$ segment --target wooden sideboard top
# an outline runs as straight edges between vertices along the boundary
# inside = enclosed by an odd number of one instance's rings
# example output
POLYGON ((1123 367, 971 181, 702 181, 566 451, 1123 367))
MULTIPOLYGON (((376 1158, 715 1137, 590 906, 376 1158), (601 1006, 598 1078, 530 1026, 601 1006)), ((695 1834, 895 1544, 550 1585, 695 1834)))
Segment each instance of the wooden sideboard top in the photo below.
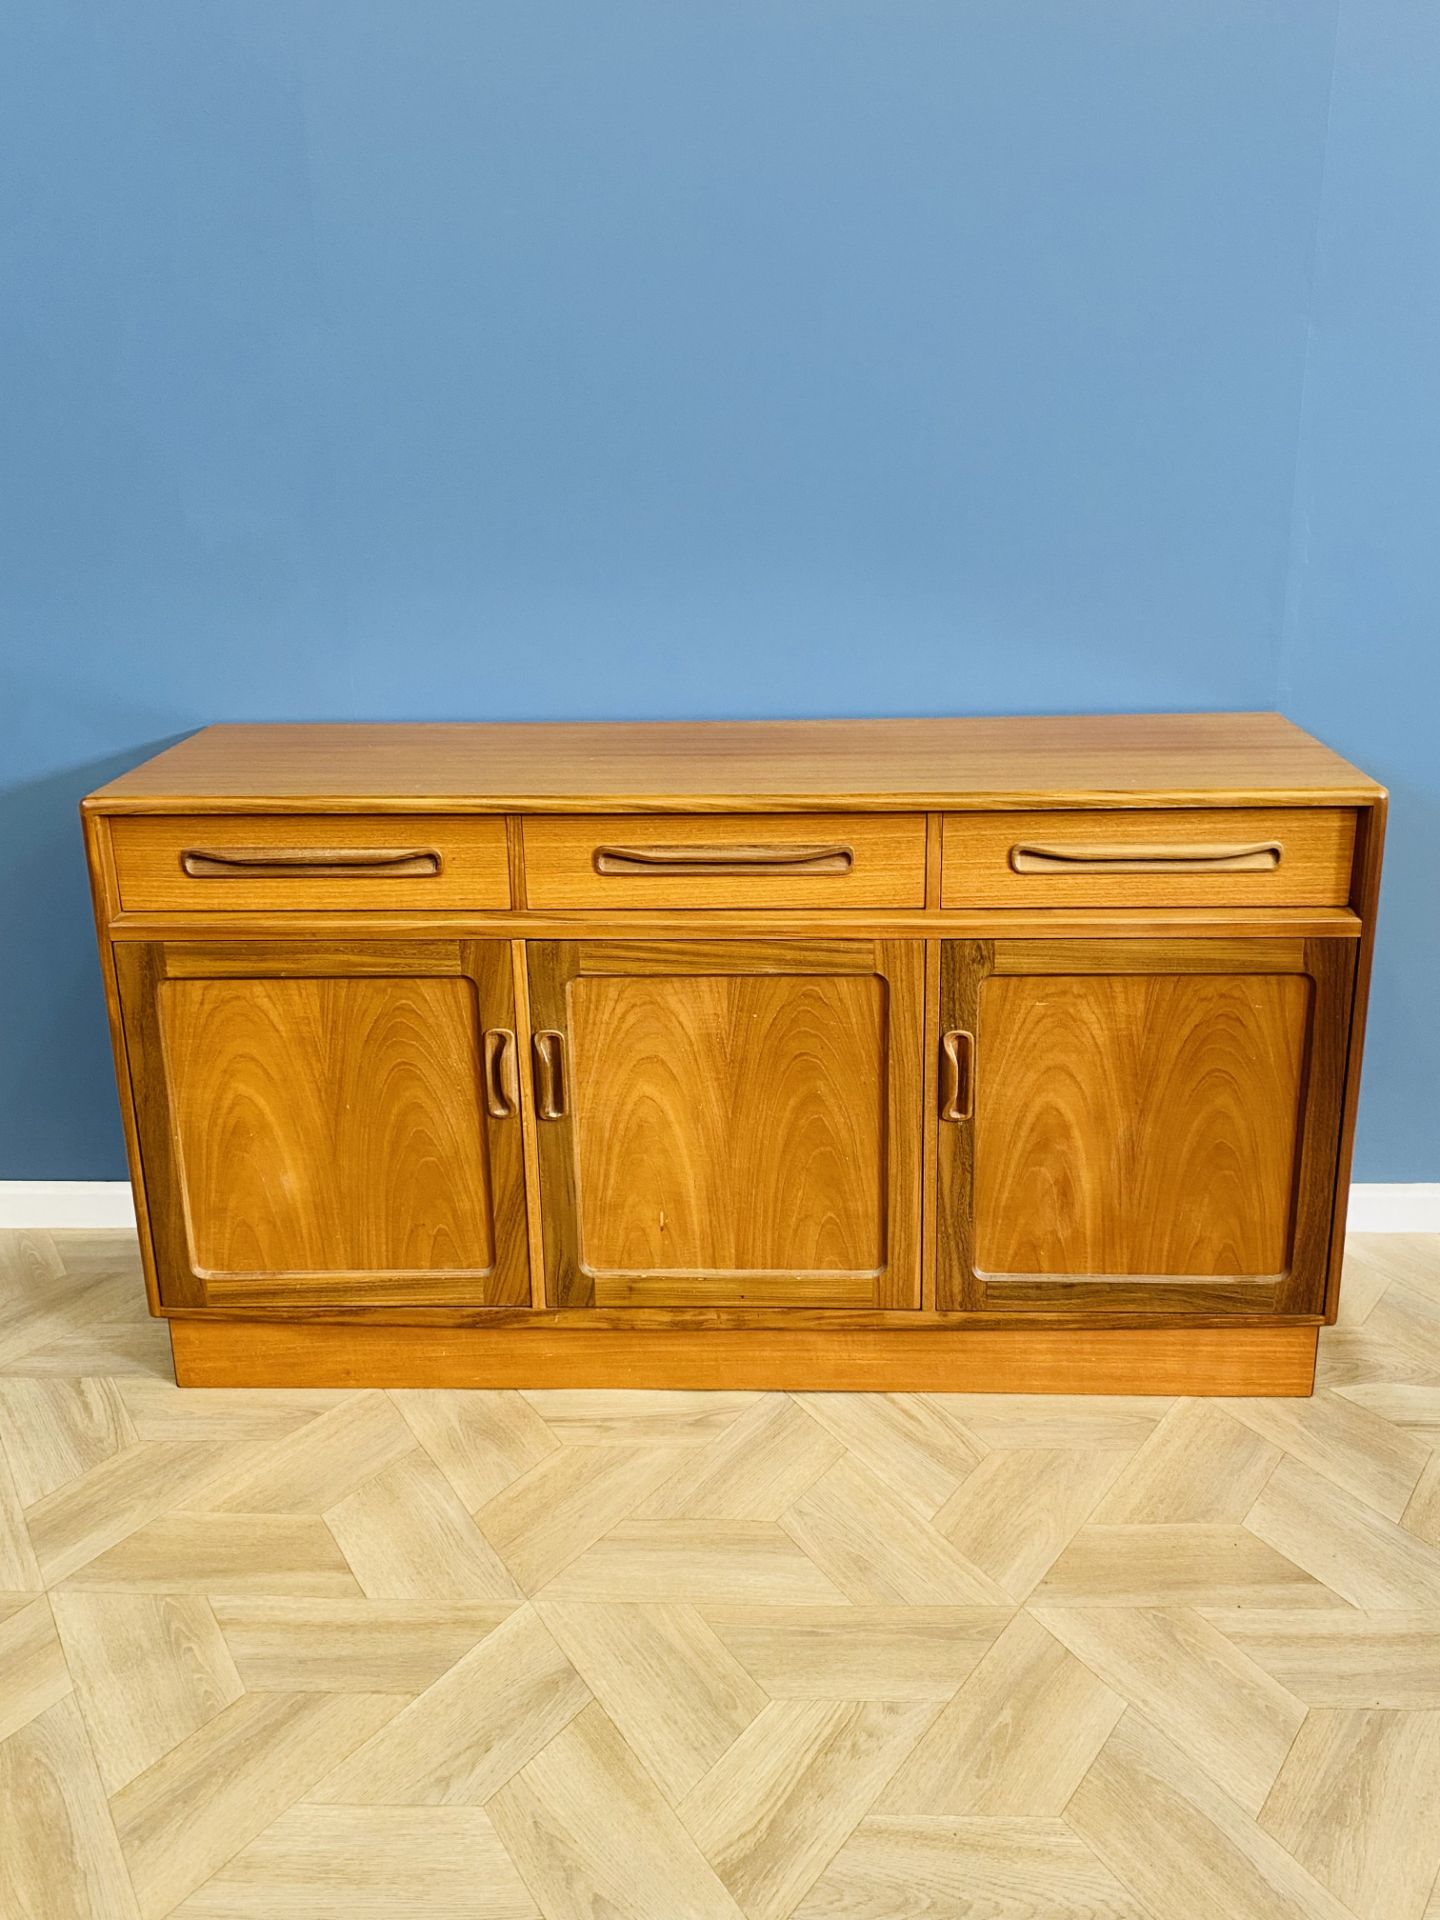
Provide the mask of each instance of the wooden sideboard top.
POLYGON ((1294 804, 1369 804, 1383 795, 1377 783, 1279 714, 1262 712, 1049 717, 697 722, 227 724, 205 728, 99 789, 84 804, 99 812, 357 809, 472 811, 591 811, 791 807, 957 808, 1238 803, 1248 798, 1294 804))

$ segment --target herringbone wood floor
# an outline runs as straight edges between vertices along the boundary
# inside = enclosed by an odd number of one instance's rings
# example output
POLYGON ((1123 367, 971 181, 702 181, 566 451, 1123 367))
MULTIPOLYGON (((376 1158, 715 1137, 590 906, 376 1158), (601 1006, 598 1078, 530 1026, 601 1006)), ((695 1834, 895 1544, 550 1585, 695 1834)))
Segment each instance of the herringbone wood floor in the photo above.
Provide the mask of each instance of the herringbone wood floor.
POLYGON ((1323 1339, 1322 1389, 1312 1402, 579 1393, 177 1392, 162 1328, 144 1317, 129 1237, 8 1235, 0 1257, 0 1911, 19 1920, 353 1920, 783 1920, 1423 1920, 1440 1914, 1440 1239, 1352 1242, 1342 1324, 1323 1339))

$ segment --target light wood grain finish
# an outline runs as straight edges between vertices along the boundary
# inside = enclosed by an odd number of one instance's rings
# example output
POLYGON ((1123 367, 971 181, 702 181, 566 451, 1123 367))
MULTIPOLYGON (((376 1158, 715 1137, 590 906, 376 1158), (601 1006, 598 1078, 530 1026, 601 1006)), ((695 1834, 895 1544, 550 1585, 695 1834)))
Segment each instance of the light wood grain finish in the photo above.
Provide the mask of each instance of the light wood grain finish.
POLYGON ((1039 1621, 1092 1672, 1169 1737, 1249 1812, 1258 1816, 1306 1716, 1302 1703, 1215 1627, 1191 1610, 1074 1608, 1040 1609, 1039 1621))
POLYGON ((1355 828, 1355 813, 1340 809, 1206 809, 1067 813, 1063 811, 949 814, 944 824, 942 902, 945 906, 994 907, 1048 905, 1196 906, 1226 903, 1284 906, 1343 904, 1349 899, 1355 828), (1252 847, 1275 848, 1273 865, 1260 861, 1248 872, 1232 851, 1252 847))
POLYGON ((397 1711, 393 1695, 244 1694, 112 1797, 111 1810, 144 1920, 159 1920, 304 1793, 340 1756, 356 1747, 397 1711))
POLYGON ((935 1714, 928 1702, 776 1701, 751 1723, 680 1805, 680 1815, 750 1920, 783 1920, 812 1885, 856 1820, 935 1714))
POLYGON ((535 909, 787 908, 899 908, 925 905, 926 825, 920 814, 851 815, 794 813, 785 815, 657 815, 527 819, 524 829, 527 901, 535 909))
POLYGON ((324 1807, 303 1804, 292 1807, 174 1910, 178 1920, 350 1920, 362 1913, 369 1920, 537 1920, 540 1913, 484 1810, 478 1808, 324 1807))
POLYGON ((1277 1468, 1247 1519, 1248 1528, 1359 1608, 1388 1609, 1440 1606, 1440 1549, 1418 1538, 1298 1459, 1286 1458, 1277 1468))
POLYGON ((0 1830, 7 1838, 0 1850, 0 1910, 37 1920, 44 1916, 77 1915, 89 1920, 139 1920, 140 1913, 78 1709, 72 1699, 62 1699, 0 1743, 0 1830))
POLYGON ((1002 1588, 954 1547, 936 1528, 893 1498, 884 1482, 859 1461, 848 1457, 834 1466, 789 1508, 781 1524, 850 1599, 858 1604, 927 1606, 949 1602, 972 1605, 1003 1605, 1007 1597, 1002 1588))
POLYGON ((482 1804, 588 1704, 589 1692, 533 1610, 518 1610, 398 1713, 312 1790, 315 1800, 338 1804, 482 1804))
POLYGON ((284 912, 496 910, 512 904, 504 820, 459 817, 324 815, 246 815, 230 819, 214 815, 121 818, 111 824, 120 902, 127 909, 204 913, 276 910, 284 912), (185 860, 192 851, 206 854, 203 862, 185 860))
POLYGON ((519 1601, 521 1592, 466 1510, 450 1481, 428 1455, 417 1448, 380 1472, 327 1512, 326 1521, 363 1591, 371 1598, 405 1598, 429 1600, 519 1601))
POLYGON ((131 1592, 92 1593, 69 1591, 53 1595, 55 1615, 102 1780, 108 1793, 118 1791, 236 1700, 245 1691, 209 1599, 200 1594, 131 1592))
POLYGON ((1010 1600, 1021 1602, 1095 1508, 1121 1470, 1124 1458, 1108 1451, 1044 1448, 991 1451, 933 1517, 934 1526, 975 1565, 981 1568, 1010 1600))
POLYGON ((1035 1606, 1136 1607, 1218 1604, 1269 1607, 1325 1606, 1331 1603, 1331 1589, 1244 1526, 1171 1524, 1142 1527, 1090 1526, 1081 1528, 1031 1595, 1035 1606))
POLYGON ((10 1608, 0 1608, 0 1743, 72 1692, 72 1677, 57 1631, 50 1600, 40 1596, 26 1599, 10 1608))
POLYGON ((798 1920, 918 1920, 921 1915, 991 1915, 1004 1920, 1150 1920, 1150 1909, 1142 1908, 1062 1820, 925 1816, 873 1816, 861 1822, 808 1898, 795 1911, 798 1920))
POLYGON ((1241 1523, 1281 1457, 1281 1448, 1230 1417, 1227 1410, 1208 1402, 1182 1401, 1172 1408, 1133 1457, 1092 1514, 1098 1524, 1241 1523))
POLYGON ((636 1511, 646 1519, 713 1519, 775 1521, 845 1454, 845 1446, 808 1407, 787 1397, 759 1399, 704 1450, 687 1456, 636 1511))
POLYGON ((876 1803, 878 1812, 1034 1816, 1061 1814, 1123 1712, 1126 1703, 1034 1619, 1017 1616, 922 1737, 876 1803))
POLYGON ((695 1789, 769 1704, 768 1697, 694 1607, 675 1604, 610 1604, 599 1606, 551 1603, 538 1606, 540 1617, 643 1764, 674 1805, 695 1789))
POLYGON ((722 1642, 772 1699, 946 1699, 966 1679, 1012 1617, 1009 1608, 917 1607, 767 1608, 753 1605, 724 1608, 705 1606, 701 1612, 722 1642))
POLYGON ((1207 1612, 1205 1617, 1253 1661, 1309 1707, 1440 1710, 1440 1610, 1368 1612, 1348 1607, 1331 1611, 1229 1610, 1207 1612))
POLYGON ((741 1910, 598 1703, 586 1710, 490 1801, 491 1817, 549 1920, 587 1920, 607 1910, 638 1920, 670 1920, 679 1911, 690 1920, 740 1920, 741 1910))
POLYGON ((1440 1362, 1425 1248, 1367 1243, 1364 1323, 1321 1336, 1348 1345, 1343 1381, 1281 1416, 1271 1402, 976 1395, 660 1393, 271 1391, 180 1394, 133 1366, 139 1314, 132 1241, 0 1236, 0 1390, 24 1414, 24 1501, 12 1490, 12 1534, 30 1543, 33 1586, 0 1590, 0 1901, 27 1919, 278 1920, 359 1914, 421 1920, 706 1916, 993 1920, 1421 1920, 1436 1858, 1431 1804, 1440 1718, 1440 1589, 1423 1523, 1430 1480, 1428 1401, 1440 1362), (434 1599, 433 1584, 477 1563, 501 1569, 506 1598, 434 1599), (1353 1345, 1379 1313, 1408 1343, 1353 1345))
POLYGON ((1065 1809, 1067 1822, 1152 1910, 1171 1912, 1180 1890, 1190 1911, 1242 1920, 1348 1920, 1346 1908, 1287 1851, 1251 1820, 1211 1778, 1140 1715, 1131 1710, 1065 1809), (1137 1806, 1146 1810, 1143 1822, 1134 1817, 1137 1806))
MULTIPOLYGON (((251 1692, 394 1692, 409 1697, 430 1686, 511 1615, 513 1604, 370 1599, 350 1601, 216 1596, 212 1609, 240 1682, 251 1692)), ((73 1605, 77 1596, 65 1595, 65 1605, 73 1605)))
POLYGON ((1231 804, 1246 797, 1369 802, 1382 792, 1373 781, 1277 713, 642 723, 224 725, 205 729, 95 792, 87 805, 114 814, 188 804, 210 811, 314 808, 318 801, 342 810, 434 811, 437 803, 482 811, 614 811, 706 808, 774 810, 823 803, 827 806, 949 808, 963 795, 967 804, 1112 806, 1121 794, 1160 804, 1189 799, 1231 804))
POLYGON ((1440 1860, 1440 1821, 1436 1820, 1436 1781, 1440 1774, 1440 1712, 1321 1711, 1308 1715, 1260 1815, 1261 1825, 1278 1839, 1361 1920, 1423 1920, 1440 1860))

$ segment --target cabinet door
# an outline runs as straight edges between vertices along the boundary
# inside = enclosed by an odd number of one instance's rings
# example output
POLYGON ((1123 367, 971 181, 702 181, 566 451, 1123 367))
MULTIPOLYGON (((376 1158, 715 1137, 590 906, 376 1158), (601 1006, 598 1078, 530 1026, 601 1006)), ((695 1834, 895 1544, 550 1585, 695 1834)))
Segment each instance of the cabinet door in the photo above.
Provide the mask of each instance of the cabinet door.
POLYGON ((122 1010, 162 1302, 172 1307, 528 1304, 529 1288, 511 948, 505 942, 379 941, 353 944, 311 943, 122 945, 116 948, 122 1010))
POLYGON ((794 1306, 842 1308, 918 1307, 924 948, 918 943, 836 941, 532 944, 528 946, 548 1299, 563 1306, 794 1306))
POLYGON ((941 989, 938 1290, 941 1307, 972 1310, 1322 1311, 1354 965, 1353 941, 1244 938, 1199 940, 1025 940, 944 944, 941 989))

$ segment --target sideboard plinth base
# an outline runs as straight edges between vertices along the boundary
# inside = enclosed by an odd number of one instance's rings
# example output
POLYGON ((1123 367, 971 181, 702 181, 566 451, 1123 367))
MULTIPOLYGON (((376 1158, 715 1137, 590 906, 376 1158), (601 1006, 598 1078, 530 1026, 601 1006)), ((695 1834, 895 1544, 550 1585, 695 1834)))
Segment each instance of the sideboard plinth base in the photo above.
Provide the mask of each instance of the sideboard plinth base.
POLYGON ((182 1387, 357 1387, 714 1389, 1307 1397, 1312 1391, 1319 1328, 1313 1324, 1222 1328, 966 1328, 870 1332, 681 1330, 643 1333, 572 1330, 254 1321, 191 1318, 170 1321, 176 1380, 182 1387))

